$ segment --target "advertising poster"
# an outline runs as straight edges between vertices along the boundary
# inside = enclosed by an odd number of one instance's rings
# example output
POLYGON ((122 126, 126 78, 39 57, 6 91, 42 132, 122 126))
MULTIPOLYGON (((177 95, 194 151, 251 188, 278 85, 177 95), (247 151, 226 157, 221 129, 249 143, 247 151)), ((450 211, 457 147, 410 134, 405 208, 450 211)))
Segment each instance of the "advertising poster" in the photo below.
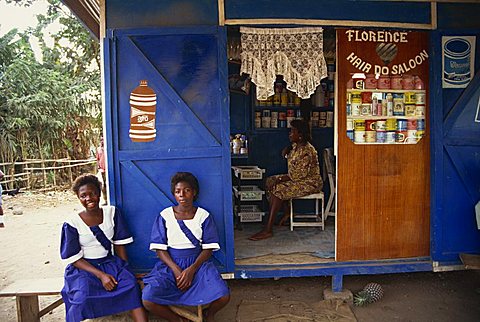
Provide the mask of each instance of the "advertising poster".
POLYGON ((443 71, 442 84, 442 88, 466 88, 474 74, 475 41, 477 37, 473 36, 442 36, 442 67, 443 71))

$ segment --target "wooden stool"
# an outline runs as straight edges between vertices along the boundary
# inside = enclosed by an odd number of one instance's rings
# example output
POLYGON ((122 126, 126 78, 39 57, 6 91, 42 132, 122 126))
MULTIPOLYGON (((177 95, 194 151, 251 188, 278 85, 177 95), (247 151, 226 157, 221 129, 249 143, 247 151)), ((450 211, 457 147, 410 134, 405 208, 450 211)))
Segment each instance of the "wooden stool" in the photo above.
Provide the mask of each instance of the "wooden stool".
POLYGON ((197 305, 196 310, 196 315, 193 310, 188 308, 192 308, 194 307, 184 306, 174 306, 172 305, 168 307, 172 310, 172 311, 181 316, 188 319, 193 322, 203 322, 203 309, 209 306, 206 305, 204 306, 200 305, 197 305))

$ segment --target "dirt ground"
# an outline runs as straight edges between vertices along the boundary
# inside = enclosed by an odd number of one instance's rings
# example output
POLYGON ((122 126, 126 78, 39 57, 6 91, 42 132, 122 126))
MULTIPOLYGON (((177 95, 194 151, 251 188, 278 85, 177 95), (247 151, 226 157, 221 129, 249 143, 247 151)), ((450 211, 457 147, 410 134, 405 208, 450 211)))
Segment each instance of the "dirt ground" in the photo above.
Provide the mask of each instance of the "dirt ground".
MULTIPOLYGON (((359 291, 367 282, 377 282, 383 286, 386 296, 380 301, 363 308, 351 307, 358 321, 480 321, 480 271, 454 271, 456 272, 397 274, 366 276, 345 276, 344 287, 354 292, 359 291)), ((58 248, 60 227, 66 214, 80 210, 80 204, 70 192, 60 192, 41 194, 34 194, 26 192, 13 197, 4 196, 4 205, 6 228, 0 228, 0 289, 10 284, 17 279, 62 277, 64 268, 59 258, 58 248)), ((232 293, 232 300, 226 308, 218 314, 218 321, 235 321, 242 300, 257 300, 273 303, 288 301, 301 301, 308 304, 313 304, 323 299, 322 293, 324 289, 330 287, 331 279, 328 277, 261 279, 251 280, 228 280, 232 293)), ((16 321, 15 298, 0 298, 0 321, 16 321)), ((58 322, 64 320, 64 306, 62 305, 41 320, 58 322)), ((103 321, 128 321, 128 317, 118 316, 101 319, 103 321)), ((45 305, 50 298, 41 298, 41 305, 45 305)))

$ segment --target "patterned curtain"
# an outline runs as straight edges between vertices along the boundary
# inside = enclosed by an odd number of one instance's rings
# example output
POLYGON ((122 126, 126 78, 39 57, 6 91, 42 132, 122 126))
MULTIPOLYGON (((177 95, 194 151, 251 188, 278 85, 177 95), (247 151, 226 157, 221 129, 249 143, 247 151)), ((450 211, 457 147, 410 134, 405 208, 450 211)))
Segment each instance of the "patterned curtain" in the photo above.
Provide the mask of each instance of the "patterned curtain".
POLYGON ((249 74, 257 89, 257 99, 264 100, 274 94, 274 83, 277 75, 283 75, 284 80, 287 84, 287 89, 294 92, 303 99, 309 98, 315 91, 321 80, 327 76, 327 68, 323 52, 323 29, 319 27, 305 28, 259 28, 241 27, 241 72, 249 74))

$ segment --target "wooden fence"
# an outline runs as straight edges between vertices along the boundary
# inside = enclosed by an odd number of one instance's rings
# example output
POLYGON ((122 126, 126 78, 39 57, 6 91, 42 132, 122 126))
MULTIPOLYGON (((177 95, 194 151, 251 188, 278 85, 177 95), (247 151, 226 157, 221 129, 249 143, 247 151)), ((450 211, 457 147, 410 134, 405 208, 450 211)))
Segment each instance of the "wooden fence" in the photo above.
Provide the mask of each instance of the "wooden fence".
POLYGON ((52 190, 70 185, 77 176, 82 173, 95 173, 96 167, 96 158, 81 160, 59 159, 42 160, 38 159, 30 159, 9 163, 0 163, 0 169, 5 175, 3 179, 0 183, 5 191, 10 191, 21 188, 32 190, 52 190))

